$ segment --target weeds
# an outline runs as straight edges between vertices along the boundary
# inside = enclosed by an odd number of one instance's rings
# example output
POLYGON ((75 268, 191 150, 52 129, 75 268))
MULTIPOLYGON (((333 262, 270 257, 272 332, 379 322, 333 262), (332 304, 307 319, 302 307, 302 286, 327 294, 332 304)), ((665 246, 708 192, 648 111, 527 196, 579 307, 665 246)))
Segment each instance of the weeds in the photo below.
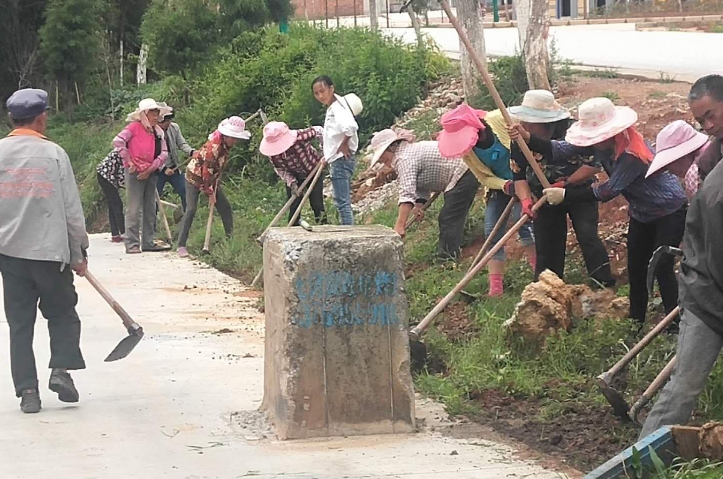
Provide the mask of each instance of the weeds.
POLYGON ((672 76, 666 73, 661 71, 659 74, 659 81, 662 83, 667 83, 665 84, 673 83, 676 81, 675 76, 672 76))
POLYGON ((650 92, 649 91, 648 98, 653 99, 661 99, 667 97, 667 93, 661 91, 655 90, 654 90, 650 92))
POLYGON ((617 101, 620 99, 619 94, 613 91, 606 91, 601 94, 601 97, 607 98, 613 102, 617 101))

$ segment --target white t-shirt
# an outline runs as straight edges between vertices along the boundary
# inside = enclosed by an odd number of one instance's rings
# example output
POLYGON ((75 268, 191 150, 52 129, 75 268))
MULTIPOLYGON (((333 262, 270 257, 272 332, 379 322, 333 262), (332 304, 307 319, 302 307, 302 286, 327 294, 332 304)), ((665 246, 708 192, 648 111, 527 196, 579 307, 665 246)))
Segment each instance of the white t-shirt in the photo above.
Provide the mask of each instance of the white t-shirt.
POLYGON ((358 134, 358 125, 350 109, 343 98, 339 95, 335 95, 336 101, 332 105, 327 108, 326 116, 324 125, 323 142, 324 157, 328 164, 344 156, 339 149, 346 136, 350 137, 348 144, 351 154, 356 153, 359 145, 358 134))

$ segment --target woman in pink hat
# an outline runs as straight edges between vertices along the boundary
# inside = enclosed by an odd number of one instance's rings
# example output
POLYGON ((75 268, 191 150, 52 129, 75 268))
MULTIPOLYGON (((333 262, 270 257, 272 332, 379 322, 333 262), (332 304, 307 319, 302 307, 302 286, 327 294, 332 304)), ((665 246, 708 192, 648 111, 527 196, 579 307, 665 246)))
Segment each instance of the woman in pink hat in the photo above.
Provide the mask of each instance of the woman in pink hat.
MULTIPOLYGON (((572 125, 566 134, 566 141, 575 146, 593 148, 609 177, 608 181, 594 184, 585 188, 549 188, 544 190, 550 204, 559 204, 563 202, 608 201, 621 194, 628 200, 630 221, 627 238, 628 254, 628 274, 630 286, 630 317, 643 324, 646 315, 648 298, 646 282, 648 263, 655 249, 663 245, 678 247, 683 237, 687 204, 687 198, 678 180, 670 173, 664 172, 645 178, 654 155, 641 134, 632 126, 638 121, 637 113, 628 107, 615 106, 608 98, 593 98, 582 103, 579 108, 579 121, 572 125)), ((670 312, 677 306, 678 290, 673 257, 667 256, 659 262, 656 273, 663 302, 666 312, 670 312)))
MULTIPOLYGON (((474 109, 464 103, 455 109, 444 114, 441 119, 443 129, 438 138, 441 155, 448 158, 461 157, 474 175, 470 177, 488 188, 488 194, 485 212, 485 234, 490 235, 514 193, 510 160, 510 139, 500 110, 489 112, 474 109)), ((500 249, 488 264, 489 297, 501 297, 504 292, 503 281, 505 266, 505 256, 504 249, 500 249)), ((531 266, 534 271, 536 258, 531 224, 527 223, 519 232, 519 237, 531 266)), ((461 243, 466 209, 458 227, 444 233, 452 236, 457 249, 461 243)), ((508 229, 506 224, 492 240, 499 241, 508 229)), ((512 218, 519 218, 521 211, 519 203, 513 210, 512 218)), ((467 207, 467 211, 474 197, 470 197, 467 207)), ((452 214, 457 208, 450 208, 452 214)))
POLYGON ((233 214, 230 204, 222 191, 219 182, 221 172, 225 169, 231 149, 241 140, 248 140, 252 136, 245 128, 245 122, 241 117, 233 116, 222 121, 219 125, 217 130, 209 136, 209 140, 199 150, 195 152, 186 170, 186 187, 187 205, 180 229, 177 254, 181 257, 188 257, 188 252, 186 246, 188 237, 197 209, 198 200, 201 192, 209 196, 215 195, 215 207, 221 217, 225 232, 227 237, 231 236, 233 229, 233 214))
MULTIPOLYGON (((290 130, 286 123, 280 122, 269 122, 264 128, 263 133, 264 137, 260 145, 260 150, 263 155, 268 156, 277 174, 286 183, 287 199, 294 195, 296 199, 289 211, 289 221, 292 219, 302 200, 302 192, 299 191, 299 187, 314 170, 323 158, 311 142, 315 139, 321 138, 324 130, 320 127, 314 127, 301 130, 290 130)), ((327 220, 324 206, 323 187, 323 172, 310 195, 309 199, 314 213, 317 224, 326 224, 327 220)), ((300 219, 292 226, 298 226, 300 219)))
POLYGON ((664 127, 659 133, 656 140, 656 155, 645 177, 649 177, 661 171, 667 171, 682 179, 684 188, 689 199, 697 193, 700 185, 700 181, 697 160, 711 143, 708 136, 695 130, 692 126, 683 120, 677 120, 664 127))

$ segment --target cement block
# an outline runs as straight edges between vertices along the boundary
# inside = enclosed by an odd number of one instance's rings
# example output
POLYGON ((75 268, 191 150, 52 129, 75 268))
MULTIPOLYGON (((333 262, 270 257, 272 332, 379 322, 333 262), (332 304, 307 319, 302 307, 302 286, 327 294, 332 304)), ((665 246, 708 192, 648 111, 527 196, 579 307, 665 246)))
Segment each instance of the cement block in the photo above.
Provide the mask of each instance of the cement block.
POLYGON ((310 233, 301 228, 271 228, 264 245, 264 274, 266 330, 264 390, 262 409, 269 413, 281 439, 348 435, 407 433, 415 430, 414 395, 409 363, 408 306, 404 288, 403 249, 401 239, 391 229, 380 226, 343 227, 323 226, 310 233))

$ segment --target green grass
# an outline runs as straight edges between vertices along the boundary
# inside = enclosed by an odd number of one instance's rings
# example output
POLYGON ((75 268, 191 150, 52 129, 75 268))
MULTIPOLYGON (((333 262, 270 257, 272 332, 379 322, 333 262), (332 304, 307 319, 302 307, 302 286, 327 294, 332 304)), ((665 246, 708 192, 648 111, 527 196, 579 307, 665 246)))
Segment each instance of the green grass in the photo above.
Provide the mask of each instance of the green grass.
POLYGON ((579 75, 592 78, 615 79, 620 77, 619 72, 615 69, 609 68, 604 69, 584 70, 574 70, 575 74, 579 74, 579 75))
POLYGON ((666 93, 662 91, 655 90, 650 92, 649 91, 648 98, 653 99, 661 99, 667 97, 667 93, 666 93))
POLYGON ((619 94, 613 91, 606 91, 601 94, 601 97, 607 98, 613 102, 617 101, 620 99, 619 94))

